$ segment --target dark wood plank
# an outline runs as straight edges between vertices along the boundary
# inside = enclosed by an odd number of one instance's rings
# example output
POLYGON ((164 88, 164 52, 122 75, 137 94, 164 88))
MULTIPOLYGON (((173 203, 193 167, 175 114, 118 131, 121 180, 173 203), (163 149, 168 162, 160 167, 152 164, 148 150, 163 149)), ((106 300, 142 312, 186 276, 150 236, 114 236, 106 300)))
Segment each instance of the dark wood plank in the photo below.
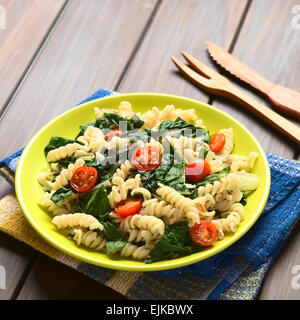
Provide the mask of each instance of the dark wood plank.
MULTIPOLYGON (((261 74, 272 81, 291 88, 300 91, 299 75, 297 71, 300 67, 300 62, 298 58, 300 49, 299 36, 299 30, 292 29, 291 22, 293 16, 291 12, 292 7, 298 3, 294 0, 284 1, 264 1, 254 0, 251 6, 233 51, 235 56, 261 74)), ((294 276, 291 271, 293 266, 300 263, 299 232, 299 225, 295 231, 291 234, 287 243, 282 250, 278 258, 270 270, 266 278, 261 292, 260 299, 299 299, 300 295, 299 291, 293 289, 291 285, 291 279, 294 276)), ((295 144, 286 139, 266 124, 234 104, 224 100, 216 99, 213 104, 232 114, 250 129, 260 142, 266 151, 278 154, 284 157, 292 158, 296 148, 295 144)), ((271 105, 260 95, 226 73, 228 77, 244 90, 261 102, 271 107, 271 105)))
POLYGON ((114 299, 121 300, 125 298, 122 295, 109 288, 104 286, 79 272, 64 265, 44 255, 40 255, 29 275, 18 297, 18 300, 66 300, 64 299, 73 300, 79 299, 82 300, 109 300, 114 299))
POLYGON ((33 257, 35 255, 35 251, 28 246, 5 234, 0 231, 0 266, 3 266, 5 268, 6 280, 6 288, 0 290, 0 300, 5 300, 10 298, 13 294, 19 282, 22 277, 28 263, 33 257))
POLYGON ((15 0, 0 0, 0 5, 5 8, 6 16, 6 29, 0 29, 0 81, 1 85, 0 98, 0 113, 1 110, 13 93, 23 74, 30 64, 39 47, 60 11, 67 0, 27 0, 23 1, 15 0))
MULTIPOLYGON (((65 0, 45 0, 41 5, 41 1, 35 0, 17 1, 19 0, 0 0, 0 5, 4 7, 6 19, 5 29, 0 29, 0 81, 1 85, 0 98, 0 112, 13 92, 40 45, 65 3, 65 0)), ((0 265, 4 266, 6 270, 6 290, 0 290, 0 299, 9 299, 12 295, 21 278, 28 263, 36 253, 31 248, 7 235, 0 233, 0 265)), ((14 189, 7 184, 2 182, 0 196, 1 198, 14 189)))
POLYGON ((120 89, 121 92, 160 92, 186 96, 208 102, 208 95, 183 79, 177 71, 170 58, 173 55, 179 57, 183 50, 200 58, 204 63, 211 64, 205 50, 205 44, 208 39, 215 42, 221 43, 223 47, 229 48, 235 32, 245 8, 247 1, 225 1, 221 0, 203 1, 196 1, 166 0, 162 4, 150 29, 120 89))
MULTIPOLYGON (((43 49, 35 61, 13 100, 8 107, 0 123, 0 133, 6 137, 6 146, 2 145, 0 152, 0 159, 24 146, 33 134, 42 126, 58 114, 76 104, 99 88, 112 88, 116 85, 149 18, 157 1, 154 0, 131 1, 129 6, 124 0, 104 1, 92 0, 88 1, 74 0, 69 2, 56 25, 43 49)), ((41 287, 46 291, 37 290, 34 298, 38 299, 38 293, 44 297, 48 295, 47 289, 50 285, 48 275, 40 273, 40 278, 41 287)), ((79 272, 70 271, 73 275, 69 277, 69 282, 83 281, 83 276, 79 272)), ((19 263, 20 267, 19 273, 23 273, 26 263, 22 266, 13 256, 11 263, 7 254, 7 265, 19 263)), ((7 185, 6 182, 0 184, 0 195, 7 191, 7 185)), ((21 299, 26 299, 30 291, 24 289, 21 299)), ((89 284, 90 279, 84 277, 89 284)), ((9 293, 5 298, 10 298, 9 293)), ((34 277, 30 277, 34 283, 34 277)), ((18 279, 16 272, 16 283, 18 279)), ((62 277, 62 286, 64 286, 62 277)))

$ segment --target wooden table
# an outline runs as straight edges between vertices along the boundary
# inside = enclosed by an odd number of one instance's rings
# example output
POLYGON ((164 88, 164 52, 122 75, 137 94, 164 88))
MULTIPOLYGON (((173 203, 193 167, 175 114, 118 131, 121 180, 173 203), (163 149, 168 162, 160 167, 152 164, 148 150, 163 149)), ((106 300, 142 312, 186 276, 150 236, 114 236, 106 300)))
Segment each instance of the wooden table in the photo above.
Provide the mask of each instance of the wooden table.
MULTIPOLYGON (((207 95, 181 77, 170 60, 171 55, 179 56, 183 49, 215 68, 206 51, 205 43, 207 39, 228 50, 264 76, 275 82, 300 91, 300 28, 300 21, 291 10, 300 0, 118 0, 0 0, 0 13, 5 11, 6 29, 0 29, 0 125, 1 138, 0 159, 5 157, 24 146, 34 133, 51 119, 73 106, 100 88, 107 88, 123 92, 160 92, 181 95, 210 103, 236 117, 254 133, 266 151, 289 158, 298 159, 296 145, 234 103, 207 95)), ((123 299, 121 295, 58 263, 4 234, 0 234, 0 264, 5 266, 7 274, 7 290, 0 290, 0 299, 123 299)), ((300 299, 300 291, 292 288, 292 267, 300 263, 300 227, 298 223, 265 279, 259 299, 300 299)), ((231 78, 244 90, 264 104, 269 105, 264 98, 235 79, 231 78)), ((13 190, 5 181, 1 179, 0 198, 13 190)))

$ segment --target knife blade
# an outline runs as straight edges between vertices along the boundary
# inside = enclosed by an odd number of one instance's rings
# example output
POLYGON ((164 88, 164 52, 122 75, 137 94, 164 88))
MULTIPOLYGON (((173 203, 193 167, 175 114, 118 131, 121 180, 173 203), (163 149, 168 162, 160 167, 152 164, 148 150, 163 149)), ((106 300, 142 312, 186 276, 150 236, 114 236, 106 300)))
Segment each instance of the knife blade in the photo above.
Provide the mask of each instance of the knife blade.
POLYGON ((267 96, 274 106, 276 108, 281 111, 300 119, 300 93, 296 91, 274 83, 264 77, 252 69, 232 55, 210 41, 207 41, 207 46, 209 54, 213 60, 231 74, 250 85, 267 96))

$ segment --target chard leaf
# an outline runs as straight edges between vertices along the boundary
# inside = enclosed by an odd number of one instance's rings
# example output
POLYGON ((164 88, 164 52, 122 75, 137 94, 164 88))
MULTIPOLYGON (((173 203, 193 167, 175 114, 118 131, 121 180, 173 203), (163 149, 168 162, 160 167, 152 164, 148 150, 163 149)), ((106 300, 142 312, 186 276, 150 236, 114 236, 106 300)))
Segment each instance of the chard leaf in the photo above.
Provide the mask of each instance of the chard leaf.
POLYGON ((158 183, 161 183, 165 185, 173 188, 177 191, 185 195, 190 194, 188 188, 184 185, 185 181, 185 164, 181 161, 175 161, 173 154, 167 153, 162 155, 162 159, 159 167, 154 170, 146 172, 144 171, 137 171, 141 176, 142 181, 145 187, 154 192, 155 192, 158 187, 158 183))
POLYGON ((212 183, 216 181, 220 180, 226 176, 229 172, 230 171, 230 167, 227 167, 222 170, 211 174, 204 178, 204 179, 197 183, 195 188, 191 191, 190 198, 194 199, 197 198, 198 194, 198 189, 200 186, 204 186, 207 184, 212 183))
POLYGON ((150 263, 158 261, 165 259, 169 259, 177 257, 183 255, 190 254, 199 250, 201 247, 194 245, 190 237, 189 229, 187 221, 181 221, 167 226, 165 229, 164 235, 162 237, 156 244, 154 248, 150 253, 149 258, 145 260, 145 263, 150 263))
POLYGON ((242 197, 240 201, 240 202, 244 207, 247 203, 247 197, 245 191, 242 191, 243 196, 242 197))
POLYGON ((86 214, 90 214, 94 216, 99 219, 99 217, 111 211, 111 207, 110 207, 106 189, 102 186, 93 190, 92 190, 88 201, 85 207, 86 214))
POLYGON ((125 137, 127 136, 131 144, 139 140, 143 141, 144 142, 149 142, 151 134, 151 130, 148 129, 144 129, 139 131, 133 130, 129 131, 120 137, 124 136, 125 137))
POLYGON ((88 126, 95 126, 96 124, 96 123, 94 120, 93 122, 89 122, 85 124, 81 125, 80 126, 80 131, 76 137, 76 139, 80 136, 84 135, 85 132, 88 126))
POLYGON ((100 221, 102 224, 104 228, 103 232, 106 238, 109 240, 113 241, 124 240, 124 236, 121 230, 117 228, 117 227, 113 222, 107 221, 100 221))
POLYGON ((196 137, 200 136, 202 140, 206 142, 210 142, 210 138, 209 131, 206 130, 200 127, 196 127, 196 126, 185 121, 181 118, 177 117, 175 121, 170 120, 166 120, 162 122, 159 126, 159 131, 170 130, 174 130, 182 135, 187 136, 196 137))
POLYGON ((126 241, 122 240, 119 240, 115 241, 110 241, 106 242, 106 247, 108 251, 110 254, 114 254, 121 250, 125 245, 126 243, 126 241))
POLYGON ((64 146, 70 143, 74 143, 75 141, 75 140, 63 138, 64 137, 60 137, 54 136, 56 137, 51 137, 51 138, 49 142, 45 148, 44 147, 44 152, 47 157, 47 155, 49 152, 50 151, 58 148, 62 146, 64 146))
POLYGON ((223 178, 229 173, 230 169, 230 167, 227 167, 222 170, 211 174, 204 178, 204 179, 197 183, 197 187, 199 187, 215 181, 217 181, 223 178))
POLYGON ((137 129, 142 127, 144 125, 144 121, 140 119, 137 115, 134 115, 130 120, 131 122, 133 127, 137 129))
POLYGON ((66 201, 71 197, 73 193, 72 190, 64 187, 62 187, 55 191, 51 197, 51 201, 55 203, 56 205, 60 205, 62 204, 66 201))
POLYGON ((203 147, 202 147, 200 151, 199 152, 199 158, 201 159, 205 159, 209 151, 210 150, 208 150, 203 147))
POLYGON ((129 119, 127 117, 123 117, 118 114, 114 113, 104 113, 103 117, 102 118, 97 120, 95 124, 95 126, 101 129, 112 129, 112 127, 120 128, 120 122, 122 122, 126 123, 127 128, 126 132, 128 130, 132 130, 137 129, 142 127, 144 123, 144 121, 142 120, 136 115, 129 119))

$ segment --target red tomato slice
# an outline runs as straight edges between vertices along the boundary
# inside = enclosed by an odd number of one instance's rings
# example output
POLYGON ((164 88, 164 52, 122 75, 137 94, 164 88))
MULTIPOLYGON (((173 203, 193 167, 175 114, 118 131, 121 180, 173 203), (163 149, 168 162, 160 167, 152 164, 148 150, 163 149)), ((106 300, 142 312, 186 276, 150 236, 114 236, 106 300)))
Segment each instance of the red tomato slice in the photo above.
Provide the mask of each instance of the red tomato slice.
POLYGON ((211 141, 209 145, 210 145, 210 150, 214 152, 216 152, 220 151, 223 147, 225 143, 226 139, 225 135, 221 133, 215 133, 210 136, 211 141))
POLYGON ((190 230, 190 235, 193 241, 194 242, 198 245, 203 246, 209 246, 214 242, 215 242, 217 235, 217 231, 215 226, 213 222, 209 221, 200 221, 200 223, 199 224, 195 224, 190 230))
POLYGON ((142 199, 140 198, 130 198, 123 201, 122 201, 116 205, 115 210, 121 217, 125 217, 136 214, 141 210, 142 206, 142 199))
POLYGON ((80 192, 86 192, 92 189, 96 183, 98 178, 98 174, 96 169, 92 167, 89 167, 83 166, 78 168, 77 168, 73 174, 70 182, 71 186, 77 191, 80 192))
POLYGON ((207 176, 211 173, 211 169, 209 163, 206 161, 202 159, 195 159, 186 165, 186 171, 185 169, 186 175, 186 177, 191 180, 197 182, 201 180, 207 176))
POLYGON ((160 165, 161 159, 161 154, 158 148, 151 146, 147 146, 149 147, 140 147, 134 150, 132 155, 131 162, 134 167, 138 170, 145 171, 150 171, 156 168, 160 165))
POLYGON ((120 135, 124 132, 122 130, 116 129, 117 130, 112 130, 109 132, 108 133, 104 138, 104 139, 108 141, 109 140, 114 136, 120 135))

